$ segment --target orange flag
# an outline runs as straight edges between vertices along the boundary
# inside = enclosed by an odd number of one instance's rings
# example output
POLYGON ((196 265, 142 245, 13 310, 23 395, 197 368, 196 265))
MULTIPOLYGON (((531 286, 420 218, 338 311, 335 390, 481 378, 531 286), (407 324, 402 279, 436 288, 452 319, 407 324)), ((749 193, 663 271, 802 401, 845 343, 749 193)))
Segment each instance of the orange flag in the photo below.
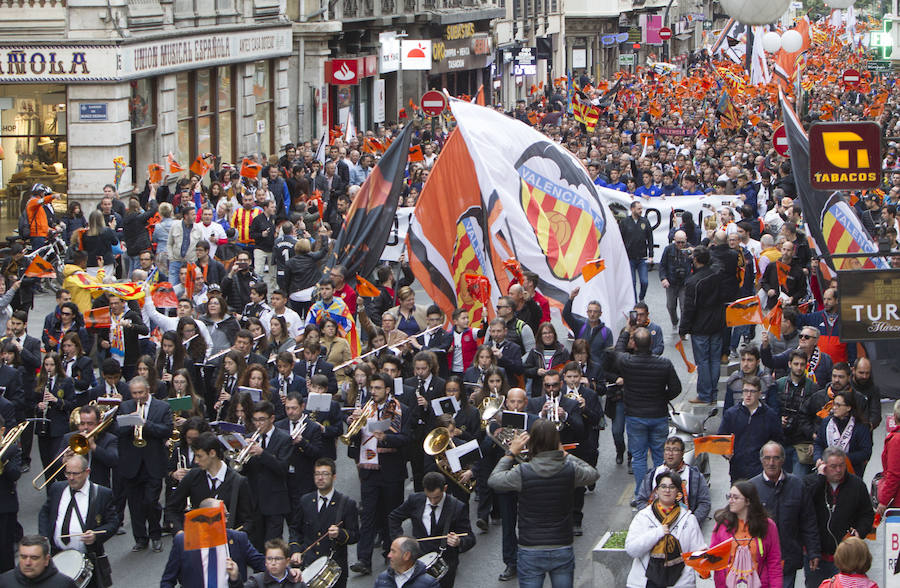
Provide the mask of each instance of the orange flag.
POLYGON ((261 165, 245 157, 242 161, 240 176, 250 178, 252 179, 257 177, 262 167, 261 165))
POLYGON ((781 324, 783 313, 783 300, 779 298, 775 305, 763 319, 762 323, 766 329, 778 338, 781 338, 781 324))
POLYGON ((181 172, 185 170, 185 168, 177 162, 174 158, 173 154, 170 152, 167 156, 167 161, 169 169, 169 173, 177 173, 181 172))
POLYGON ((163 166, 156 163, 148 164, 148 174, 150 183, 160 183, 162 180, 164 170, 163 166))
POLYGON ((732 537, 706 550, 691 552, 686 552, 682 554, 683 559, 685 564, 696 570, 702 577, 707 578, 711 572, 723 569, 727 567, 730 557, 733 542, 736 540, 732 537))
POLYGON ((521 270, 521 265, 519 261, 514 258, 509 258, 505 260, 504 259, 503 264, 504 268, 512 274, 515 280, 515 283, 522 284, 524 280, 524 276, 521 270))
POLYGON ((727 326, 735 326, 755 324, 763 324, 763 318, 759 299, 755 295, 733 301, 726 309, 726 322, 727 326))
POLYGON ((490 291, 491 287, 488 278, 482 275, 476 274, 466 273, 464 277, 468 290, 477 300, 481 302, 483 306, 487 307, 490 296, 490 291))
POLYGON ((155 307, 160 308, 175 308, 178 304, 178 299, 174 292, 172 284, 168 282, 160 282, 151 286, 151 298, 155 307))
POLYGON ((476 104, 484 106, 485 104, 484 85, 483 87, 483 83, 479 88, 475 100, 476 104))
POLYGON ((778 282, 780 286, 785 286, 790 270, 790 265, 786 263, 780 261, 776 261, 777 275, 778 282))
POLYGON ((108 328, 110 325, 110 317, 109 306, 94 308, 84 313, 84 322, 86 328, 108 328))
POLYGON ((40 256, 38 254, 27 268, 24 275, 27 277, 50 278, 55 278, 56 274, 52 265, 40 256))
POLYGON ((213 548, 227 543, 226 518, 224 503, 220 503, 218 507, 194 509, 185 514, 184 525, 184 550, 195 550, 205 548, 213 548))
POLYGON ((315 190, 312 199, 311 197, 307 204, 307 208, 308 212, 311 206, 315 206, 319 216, 320 221, 323 217, 324 211, 324 205, 322 197, 320 190, 315 190))
POLYGON ((421 145, 416 145, 409 148, 409 162, 419 162, 424 161, 424 157, 421 145))
POLYGON ((679 339, 675 346, 680 353, 685 364, 689 372, 692 373, 696 371, 696 365, 692 364, 687 358, 684 348, 683 342, 679 337, 679 339))
POLYGON ((730 455, 734 453, 734 434, 729 435, 708 435, 694 439, 694 448, 695 454, 704 453, 723 455, 730 455))
POLYGON ((380 290, 370 282, 358 274, 356 276, 357 286, 356 290, 359 295, 365 297, 376 297, 380 295, 380 290))
MULTIPOLYGON (((193 297, 195 288, 196 264, 188 263, 186 267, 185 294, 189 298, 193 297)), ((175 306, 177 307, 177 297, 176 302, 175 306)))
POLYGON ((605 262, 603 258, 595 258, 587 261, 582 269, 582 273, 583 279, 587 282, 605 269, 605 262))
POLYGON ((202 154, 197 156, 197 157, 191 165, 190 168, 191 172, 201 177, 202 178, 211 168, 210 164, 206 161, 203 154, 202 154))

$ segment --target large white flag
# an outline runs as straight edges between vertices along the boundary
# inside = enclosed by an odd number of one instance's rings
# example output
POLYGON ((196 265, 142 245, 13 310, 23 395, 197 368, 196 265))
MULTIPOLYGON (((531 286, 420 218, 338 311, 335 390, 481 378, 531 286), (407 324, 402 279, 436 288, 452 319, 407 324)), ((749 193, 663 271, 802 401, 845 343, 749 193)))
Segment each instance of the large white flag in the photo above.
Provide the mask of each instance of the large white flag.
MULTIPOLYGON (((588 302, 596 299, 603 305, 605 321, 612 326, 619 324, 634 302, 629 263, 617 224, 580 161, 567 151, 527 125, 485 107, 458 100, 451 100, 451 108, 475 169, 490 241, 489 248, 493 268, 502 268, 504 259, 515 258, 523 269, 535 272, 540 278, 539 288, 547 296, 562 305, 575 287, 582 288, 573 310, 583 313, 588 302), (604 259, 605 269, 586 283, 581 271, 591 259, 604 259)), ((493 300, 501 293, 494 291, 493 300)))

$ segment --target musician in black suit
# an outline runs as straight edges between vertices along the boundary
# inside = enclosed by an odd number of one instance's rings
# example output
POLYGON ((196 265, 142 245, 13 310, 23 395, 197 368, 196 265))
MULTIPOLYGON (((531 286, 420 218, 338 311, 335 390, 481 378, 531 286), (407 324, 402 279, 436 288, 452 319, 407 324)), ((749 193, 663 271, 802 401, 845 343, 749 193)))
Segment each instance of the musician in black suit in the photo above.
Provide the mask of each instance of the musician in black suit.
POLYGON ((442 556, 449 568, 448 572, 440 581, 441 588, 453 588, 460 555, 475 546, 476 540, 470 526, 468 505, 456 499, 448 493, 444 475, 438 472, 429 472, 423 479, 424 491, 412 494, 398 507, 389 514, 390 532, 392 540, 403 535, 402 523, 409 518, 412 526, 412 536, 418 539, 435 536, 448 535, 445 539, 418 542, 422 553, 436 552, 443 549, 442 556))
POLYGON ((104 556, 104 543, 114 535, 119 523, 116 513, 111 490, 89 481, 90 468, 85 456, 73 455, 65 461, 65 482, 55 482, 49 489, 48 498, 40 510, 38 524, 40 534, 51 540, 51 553, 74 549, 84 553, 92 562, 95 571, 88 586, 105 587, 111 585, 111 575, 108 561, 104 556))
POLYGON ((447 355, 453 343, 453 335, 439 327, 446 321, 441 308, 436 305, 430 305, 426 311, 426 330, 412 338, 410 342, 411 347, 417 351, 430 351, 435 354, 438 364, 437 374, 444 378, 449 377, 449 371, 447 355))
POLYGON ((176 531, 183 530, 185 511, 195 508, 206 498, 213 498, 223 501, 226 506, 228 528, 242 527, 244 531, 249 533, 253 528, 255 505, 248 480, 224 462, 224 448, 214 433, 207 431, 198 435, 192 443, 193 456, 198 465, 187 472, 166 502, 166 520, 171 523, 176 531))
POLYGON ((276 369, 276 375, 270 381, 270 390, 278 394, 283 402, 289 394, 296 393, 305 396, 305 386, 301 377, 293 372, 295 355, 287 351, 281 351, 276 357, 275 365, 276 369))
MULTIPOLYGON (((21 371, 19 369, 0 361, 0 398, 3 398, 13 409, 13 416, 6 419, 10 427, 24 419, 25 409, 25 391, 23 387, 21 371)), ((8 416, 5 412, 0 411, 3 416, 8 416)))
MULTIPOLYGON (((311 425, 318 427, 321 431, 322 437, 322 456, 336 459, 337 439, 343 432, 343 417, 340 405, 332 398, 328 411, 308 411, 312 420, 311 425)), ((326 376, 319 374, 313 376, 308 386, 310 393, 327 394, 328 381, 326 376)))
POLYGON ((523 352, 521 347, 516 343, 507 338, 508 330, 507 323, 501 318, 495 318, 490 323, 488 331, 489 335, 489 339, 485 340, 485 344, 490 344, 497 364, 505 370, 507 377, 511 379, 524 373, 524 367, 522 361, 523 352))
MULTIPOLYGON (((583 371, 576 361, 569 361, 563 369, 564 388, 561 394, 565 397, 571 395, 575 396, 582 415, 583 425, 583 430, 577 441, 578 446, 571 450, 572 454, 589 464, 596 465, 598 458, 599 426, 600 417, 602 410, 597 393, 589 387, 581 383, 583 371)), ((574 526, 574 533, 577 537, 582 535, 583 507, 586 487, 582 486, 575 489, 573 508, 574 526)))
POLYGON ((292 393, 287 396, 285 406, 286 418, 280 420, 274 425, 279 429, 287 433, 291 438, 292 447, 287 481, 292 513, 300 507, 300 498, 314 489, 313 478, 314 464, 322 455, 322 439, 321 428, 312 423, 310 417, 304 414, 306 406, 306 400, 297 393, 292 393))
POLYGON ((101 397, 107 397, 118 398, 122 400, 130 398, 130 392, 128 384, 122 378, 122 368, 118 361, 112 358, 104 359, 101 365, 101 378, 96 385, 84 394, 77 394, 77 398, 76 405, 83 406, 101 397))
POLYGON ((118 415, 138 414, 139 406, 145 421, 143 427, 125 426, 118 428, 120 461, 118 469, 123 480, 135 543, 131 551, 144 551, 148 546, 148 537, 154 552, 161 552, 161 519, 162 509, 159 500, 163 479, 166 473, 168 451, 164 443, 172 435, 173 421, 171 408, 167 402, 151 398, 147 379, 137 375, 129 384, 131 398, 122 402, 118 415), (134 445, 137 439, 142 439, 143 446, 134 445))
POLYGON ((83 353, 82 340, 77 332, 69 332, 64 335, 61 343, 62 359, 62 368, 66 376, 72 378, 76 394, 81 395, 94 385, 94 361, 83 353))
MULTIPOLYGON (((11 316, 8 323, 9 328, 3 341, 9 341, 18 348, 22 368, 21 375, 23 390, 22 400, 24 408, 23 418, 35 417, 35 407, 41 399, 41 394, 37 391, 35 375, 41 367, 42 361, 41 344, 40 340, 27 334, 28 312, 23 310, 15 310, 11 316)), ((22 453, 23 471, 29 471, 33 441, 33 426, 26 429, 20 438, 22 453)))
POLYGON ((0 395, 0 417, 3 417, 5 423, 9 423, 10 427, 14 426, 18 423, 16 406, 4 397, 0 395))
POLYGON ((259 526, 250 537, 256 549, 262 549, 266 540, 277 537, 282 537, 285 518, 290 514, 291 506, 287 480, 292 450, 291 438, 284 430, 275 428, 274 406, 265 400, 254 403, 252 419, 259 435, 258 440, 250 445, 249 458, 240 471, 249 480, 252 493, 258 499, 259 526))
MULTIPOLYGON (((357 545, 357 556, 359 561, 352 565, 350 570, 363 575, 371 573, 372 556, 376 531, 380 532, 382 544, 382 554, 386 555, 390 547, 388 519, 388 514, 402 502, 404 494, 404 482, 407 475, 405 457, 402 449, 410 443, 410 409, 389 395, 389 391, 393 385, 392 379, 384 374, 376 374, 371 378, 369 389, 374 406, 374 412, 356 436, 359 452, 357 465, 361 489, 360 541, 357 545), (379 421, 388 421, 388 430, 379 430, 371 425, 379 421)), ((351 416, 352 422, 361 417, 363 409, 356 409, 351 416)))
POLYGON ((126 380, 130 380, 135 372, 137 361, 141 354, 139 335, 149 335, 149 329, 143 322, 140 313, 128 308, 125 302, 118 296, 107 294, 108 300, 111 324, 110 328, 100 329, 98 338, 101 350, 101 357, 113 357, 117 355, 121 358, 123 367, 122 372, 126 380))
POLYGON ((422 442, 430 430, 428 423, 434 420, 434 412, 431 405, 431 400, 444 396, 445 381, 437 376, 438 368, 438 362, 434 353, 430 351, 420 351, 413 357, 413 366, 414 376, 404 380, 404 396, 399 400, 411 409, 412 440, 407 449, 407 455, 411 465, 415 491, 422 492, 422 485, 424 457, 422 442))
MULTIPOLYGON (((113 423, 100 432, 92 436, 88 441, 90 450, 86 456, 90 469, 90 482, 111 489, 112 472, 118 464, 118 436, 110 431, 110 427, 116 427, 113 423)), ((79 412, 80 418, 77 433, 85 436, 98 426, 101 421, 100 409, 95 405, 88 405, 80 408, 79 412)), ((68 446, 71 438, 77 432, 70 432, 65 435, 62 440, 61 448, 68 446)))
POLYGON ((252 351, 253 347, 253 335, 248 329, 241 329, 237 331, 232 349, 238 352, 244 360, 246 365, 250 365, 256 363, 265 366, 268 358, 252 351))
MULTIPOLYGON (((6 572, 15 566, 14 557, 14 546, 17 528, 17 515, 19 507, 17 492, 17 482, 21 475, 21 451, 18 444, 13 444, 7 451, 2 464, 4 469, 0 473, 0 573, 6 572)), ((0 415, 0 439, 15 423, 6 420, 0 415)))
POLYGON ((562 424, 559 429, 561 442, 565 444, 578 443, 584 432, 584 424, 581 408, 577 400, 564 397, 562 393, 562 382, 560 373, 556 370, 551 369, 546 371, 543 377, 543 394, 529 399, 526 411, 539 417, 551 420, 558 419, 562 424), (555 410, 556 416, 552 416, 555 410))
POLYGON ((63 436, 69 431, 69 416, 75 405, 75 392, 72 380, 64 375, 59 355, 55 352, 50 352, 44 358, 37 382, 37 389, 42 398, 37 405, 38 416, 50 420, 36 423, 35 428, 37 432, 39 448, 42 464, 46 467, 58 454, 63 436))
POLYGON ((314 346, 304 346, 301 359, 295 364, 293 370, 295 375, 299 376, 303 384, 301 391, 301 396, 306 396, 308 392, 306 384, 313 375, 322 374, 328 378, 328 393, 332 394, 336 394, 338 390, 337 383, 333 370, 333 365, 319 355, 320 345, 314 346))
POLYGON ((336 468, 334 460, 327 458, 321 458, 315 462, 314 479, 316 490, 301 497, 300 509, 296 511, 290 529, 291 562, 296 565, 307 566, 320 557, 332 554, 334 559, 341 567, 341 575, 334 588, 346 588, 348 572, 347 546, 356 543, 359 538, 359 529, 357 505, 353 499, 335 490, 336 468), (328 535, 311 548, 310 546, 324 535, 328 535))

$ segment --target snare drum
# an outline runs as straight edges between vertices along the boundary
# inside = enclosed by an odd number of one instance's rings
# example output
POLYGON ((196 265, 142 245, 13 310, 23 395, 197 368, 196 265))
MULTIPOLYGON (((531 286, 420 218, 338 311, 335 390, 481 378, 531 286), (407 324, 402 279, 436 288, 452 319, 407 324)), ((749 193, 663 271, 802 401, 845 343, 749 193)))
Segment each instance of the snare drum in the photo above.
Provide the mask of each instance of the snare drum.
POLYGON ((302 579, 309 588, 332 588, 337 582, 341 574, 341 568, 339 564, 331 558, 323 556, 317 559, 302 571, 302 579))
POLYGON ((76 550, 65 550, 52 557, 52 559, 59 572, 73 580, 78 588, 85 588, 90 583, 93 573, 93 565, 85 555, 76 550))
POLYGON ((425 554, 417 559, 425 566, 427 574, 439 580, 445 576, 449 570, 449 566, 443 558, 441 552, 431 552, 425 554))

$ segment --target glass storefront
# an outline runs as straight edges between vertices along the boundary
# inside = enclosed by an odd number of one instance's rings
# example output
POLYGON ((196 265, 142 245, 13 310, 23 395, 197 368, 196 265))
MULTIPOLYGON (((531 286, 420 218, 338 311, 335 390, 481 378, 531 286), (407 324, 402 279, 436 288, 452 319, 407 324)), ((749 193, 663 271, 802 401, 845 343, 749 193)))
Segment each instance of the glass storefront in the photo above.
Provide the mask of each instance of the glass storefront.
POLYGON ((176 74, 177 130, 177 135, 175 159, 187 168, 200 153, 211 153, 220 157, 222 162, 233 162, 237 159, 234 151, 235 139, 235 113, 234 70, 231 65, 176 74))
POLYGON ((29 85, 0 85, 0 180, 0 199, 11 204, 7 210, 19 210, 22 198, 27 196, 33 183, 43 183, 61 195, 58 206, 64 207, 68 190, 66 90, 64 85, 46 84, 29 85))
POLYGON ((156 111, 156 78, 146 78, 130 82, 132 92, 129 107, 132 137, 130 152, 135 182, 138 192, 142 189, 148 174, 148 165, 157 162, 155 137, 157 116, 156 111))
POLYGON ((272 61, 256 62, 253 80, 253 92, 256 102, 256 112, 255 117, 258 142, 258 152, 270 155, 275 155, 273 126, 274 120, 273 116, 274 104, 274 86, 272 82, 274 75, 274 65, 272 61))

